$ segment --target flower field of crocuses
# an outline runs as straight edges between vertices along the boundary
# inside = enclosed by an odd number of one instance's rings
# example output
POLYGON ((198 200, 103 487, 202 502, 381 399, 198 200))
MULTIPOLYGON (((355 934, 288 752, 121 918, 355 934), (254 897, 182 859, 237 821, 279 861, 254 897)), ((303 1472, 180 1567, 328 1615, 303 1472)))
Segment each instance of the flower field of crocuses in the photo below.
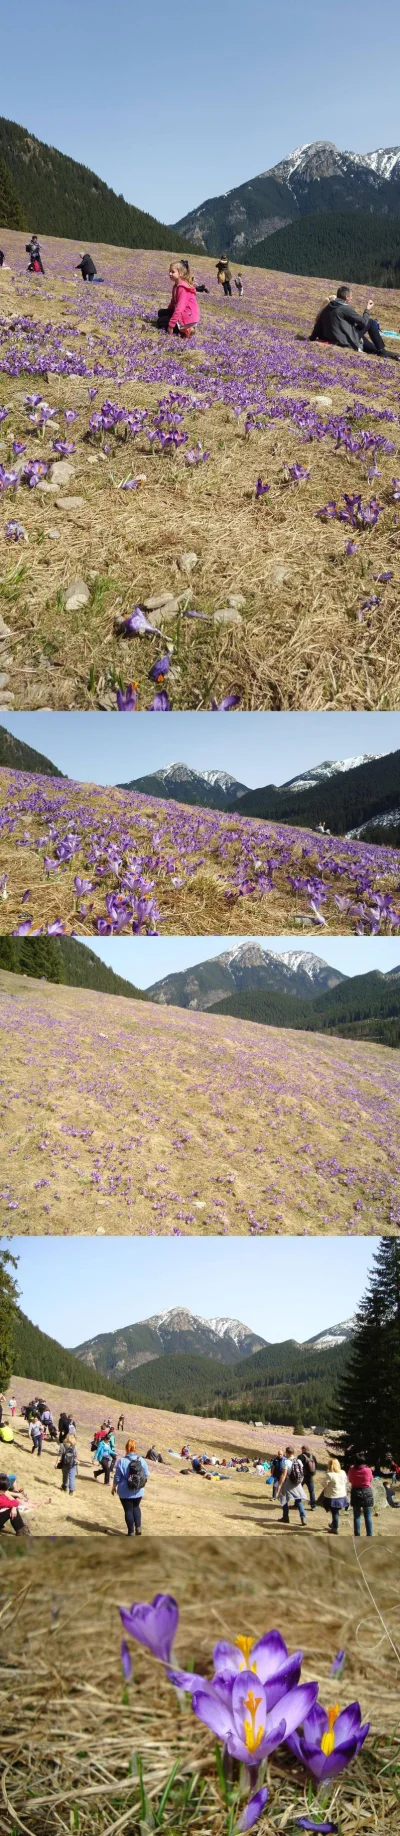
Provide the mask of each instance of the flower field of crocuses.
POLYGON ((391 935, 400 929, 400 856, 398 850, 285 825, 152 798, 144 794, 0 768, 0 895, 2 899, 2 931, 18 935, 51 934, 111 935, 168 932, 183 934, 278 934, 312 926, 323 932, 391 935))
MULTIPOLYGON (((399 589, 400 372, 395 361, 371 359, 306 341, 318 307, 335 284, 246 268, 244 299, 224 299, 211 257, 195 260, 196 277, 209 291, 200 297, 201 321, 193 344, 160 335, 152 323, 157 305, 168 301, 168 258, 162 254, 102 248, 92 250, 104 286, 85 285, 74 276, 78 252, 71 242, 45 239, 45 277, 27 276, 24 236, 9 232, 5 251, 13 273, 0 279, 0 605, 6 629, 0 637, 0 707, 111 707, 132 681, 140 708, 149 708, 161 641, 170 664, 167 708, 208 708, 212 699, 237 694, 242 708, 373 708, 397 705, 400 692, 396 623, 399 589), (150 612, 146 629, 131 623, 136 608, 150 612), (68 602, 79 581, 81 598, 68 602)), ((391 291, 376 296, 375 308, 383 326, 400 327, 400 295, 391 291)))
POLYGON ((0 1014, 3 1042, 0 1092, 2 1151, 0 1218, 5 1233, 188 1235, 338 1234, 396 1233, 400 1225, 399 1103, 400 1091, 398 1055, 378 1045, 263 1027, 217 1015, 141 1002, 14 977, 2 971, 0 1014))
MULTIPOLYGON (((4 1537, 7 1585, 2 1624, 5 1710, 1 1752, 10 1829, 22 1822, 33 1836, 67 1819, 84 1836, 108 1836, 126 1827, 133 1836, 158 1827, 175 1836, 226 1836, 253 1823, 263 1836, 285 1829, 308 1829, 345 1836, 396 1830, 398 1798, 398 1745, 393 1727, 400 1603, 385 1542, 373 1548, 373 1600, 369 1600, 350 1545, 339 1552, 320 1537, 313 1538, 312 1593, 310 1589, 310 1552, 302 1533, 290 1537, 290 1560, 279 1539, 187 1538, 161 1535, 128 1549, 118 1541, 118 1564, 110 1558, 109 1534, 91 1540, 54 1538, 15 1559, 10 1537, 4 1537), (210 1654, 225 1660, 225 1696, 229 1688, 229 1661, 240 1667, 242 1652, 251 1651, 255 1688, 270 1656, 293 1669, 301 1665, 301 1688, 318 1690, 318 1714, 304 1732, 311 1736, 306 1765, 290 1741, 271 1753, 267 1775, 243 1779, 243 1796, 239 1790, 238 1765, 218 1762, 212 1730, 192 1709, 190 1695, 177 1693, 151 1647, 127 1636, 133 1674, 126 1682, 121 1668, 118 1605, 129 1623, 155 1594, 171 1596, 179 1604, 179 1627, 172 1655, 174 1665, 204 1678, 204 1693, 212 1694, 210 1654), (323 1779, 316 1777, 318 1746, 321 1760, 335 1756, 323 1779), (18 1728, 13 1712, 18 1674, 18 1728), (34 1719, 35 1743, 28 1740, 34 1719), (252 1560, 242 1559, 247 1546, 252 1560)), ((260 1710, 266 1688, 271 1721, 274 1698, 285 1715, 284 1677, 272 1673, 250 1708, 260 1710)), ((216 1744, 225 1738, 222 1709, 216 1744)))

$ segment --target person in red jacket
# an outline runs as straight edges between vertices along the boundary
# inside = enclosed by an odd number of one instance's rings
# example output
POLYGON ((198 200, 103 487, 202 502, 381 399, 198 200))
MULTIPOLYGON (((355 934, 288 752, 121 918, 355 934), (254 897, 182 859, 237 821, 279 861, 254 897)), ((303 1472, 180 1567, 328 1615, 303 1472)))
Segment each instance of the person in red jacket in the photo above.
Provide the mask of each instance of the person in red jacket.
POLYGON ((348 1478, 351 1488, 351 1503, 353 1511, 354 1533, 356 1537, 360 1536, 361 1530, 361 1513, 363 1513, 367 1537, 373 1535, 372 1511, 373 1503, 373 1473, 366 1460, 365 1452, 356 1452, 348 1472, 348 1478))

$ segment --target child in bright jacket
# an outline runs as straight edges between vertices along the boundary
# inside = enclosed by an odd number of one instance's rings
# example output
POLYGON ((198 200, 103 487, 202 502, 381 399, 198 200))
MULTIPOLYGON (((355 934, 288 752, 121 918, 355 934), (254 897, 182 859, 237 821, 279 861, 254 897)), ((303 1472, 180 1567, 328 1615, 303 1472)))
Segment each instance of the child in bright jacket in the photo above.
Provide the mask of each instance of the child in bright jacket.
POLYGON ((185 262, 172 263, 169 271, 173 286, 172 296, 168 313, 168 323, 166 327, 169 334, 175 332, 185 338, 191 337, 194 333, 195 325, 199 322, 200 314, 194 281, 190 279, 185 262))

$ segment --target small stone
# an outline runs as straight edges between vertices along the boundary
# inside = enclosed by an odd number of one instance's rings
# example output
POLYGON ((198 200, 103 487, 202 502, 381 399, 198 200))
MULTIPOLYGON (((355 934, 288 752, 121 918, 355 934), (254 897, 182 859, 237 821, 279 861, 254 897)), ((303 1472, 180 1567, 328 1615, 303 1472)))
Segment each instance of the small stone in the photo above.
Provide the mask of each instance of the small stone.
POLYGON ((312 399, 316 405, 323 409, 330 409, 333 405, 333 398, 328 394, 318 394, 312 399))
POLYGON ((58 489, 63 486, 69 484, 74 475, 74 467, 66 461, 61 460, 57 462, 53 462, 51 466, 49 480, 52 489, 58 489))
POLYGON ((60 539, 60 533, 57 529, 53 528, 46 531, 47 536, 49 539, 56 540, 60 539))
POLYGON ((178 566, 181 572, 187 575, 191 575, 198 563, 198 554, 194 551, 186 551, 178 559, 178 566))
POLYGON ((166 602, 160 611, 161 624, 167 623, 175 618, 180 609, 180 602, 174 598, 166 602))
POLYGON ((0 641, 8 637, 12 636, 11 630, 6 623, 0 613, 0 641))
POLYGON ((80 496, 66 496, 63 498, 56 498, 56 507, 63 511, 72 512, 76 510, 80 510, 84 505, 85 500, 80 496))
POLYGON ((97 464, 98 460, 98 458, 97 454, 93 454, 95 455, 89 455, 87 458, 87 463, 92 465, 97 464))
POLYGON ((0 691, 5 690, 8 686, 10 679, 9 674, 2 669, 0 672, 0 691))
POLYGON ((241 625, 243 622, 241 614, 232 607, 228 607, 217 611, 214 614, 214 622, 229 625, 241 625))
POLYGON ((0 690, 0 707, 5 710, 13 705, 15 701, 15 696, 11 693, 0 690))
POLYGON ((98 706, 100 710, 106 711, 115 710, 116 702, 115 695, 108 694, 98 698, 98 706))
POLYGON ((174 595, 170 592, 153 596, 147 599, 143 604, 143 609, 146 611, 157 611, 162 609, 172 601, 175 605, 174 595))
POLYGON ((228 606, 240 611, 246 606, 246 600, 244 595, 239 593, 240 594, 228 594, 228 606))
POLYGON ((65 610, 70 611, 79 610, 88 604, 90 597, 89 591, 87 586, 83 579, 79 577, 70 583, 66 593, 65 602, 65 610))
POLYGON ((288 569, 283 565, 275 564, 271 569, 271 583, 276 587, 282 586, 290 577, 288 569))

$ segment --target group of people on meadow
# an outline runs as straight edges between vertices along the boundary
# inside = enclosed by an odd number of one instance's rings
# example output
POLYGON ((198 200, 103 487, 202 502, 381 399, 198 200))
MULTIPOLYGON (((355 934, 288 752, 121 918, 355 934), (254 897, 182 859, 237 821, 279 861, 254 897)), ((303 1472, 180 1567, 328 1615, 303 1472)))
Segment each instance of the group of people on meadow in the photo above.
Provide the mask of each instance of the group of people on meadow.
MULTIPOLYGON (((298 1515, 302 1527, 307 1523, 306 1502, 312 1512, 321 1505, 330 1517, 329 1532, 338 1535, 341 1515, 352 1509, 355 1537, 360 1536, 362 1519, 368 1536, 373 1535, 373 1513, 383 1505, 400 1508, 394 1492, 400 1477, 400 1467, 389 1451, 381 1468, 371 1466, 364 1450, 350 1450, 343 1465, 336 1456, 330 1456, 322 1474, 309 1445, 304 1442, 299 1454, 291 1443, 270 1457, 258 1455, 252 1460, 242 1454, 226 1456, 192 1451, 186 1442, 178 1452, 171 1448, 167 1451, 172 1458, 185 1462, 180 1473, 221 1481, 236 1473, 257 1474, 272 1488, 272 1500, 282 1506, 281 1524, 289 1526, 291 1509, 298 1515)), ((131 1434, 127 1437, 123 1453, 116 1452, 116 1432, 124 1433, 125 1415, 120 1413, 115 1430, 110 1417, 104 1419, 94 1433, 90 1444, 95 1482, 103 1476, 103 1483, 121 1500, 128 1536, 141 1535, 141 1509, 150 1464, 166 1462, 153 1444, 142 1457, 131 1434)), ((32 1455, 41 1458, 44 1442, 57 1443, 58 1455, 56 1470, 60 1472, 60 1486, 63 1493, 74 1494, 78 1472, 77 1428, 71 1412, 62 1409, 56 1425, 51 1408, 44 1398, 38 1395, 22 1406, 19 1412, 31 1442, 32 1455)), ((25 1517, 38 1506, 19 1484, 16 1473, 3 1471, 0 1475, 0 1532, 8 1523, 18 1536, 31 1534, 25 1517)), ((2 1450, 14 1444, 14 1420, 17 1410, 17 1399, 12 1395, 7 1398, 0 1396, 0 1466, 2 1462, 2 1450)))
MULTIPOLYGON (((398 353, 387 349, 374 310, 373 298, 369 298, 362 315, 354 307, 352 289, 348 283, 341 283, 335 295, 329 297, 319 311, 309 339, 355 352, 399 360, 398 353)), ((185 340, 193 338, 200 318, 198 295, 210 293, 204 282, 197 282, 191 272, 188 258, 170 262, 171 297, 168 305, 159 308, 155 322, 157 329, 185 340)), ((240 272, 233 277, 229 256, 223 252, 218 258, 216 265, 217 282, 225 297, 232 297, 232 281, 239 298, 243 297, 244 289, 242 276, 240 272)), ((92 255, 87 251, 81 253, 75 271, 80 273, 84 282, 102 284, 103 277, 99 276, 92 255)), ((25 248, 29 256, 28 273, 45 274, 39 238, 34 232, 25 248)), ((4 251, 0 250, 0 267, 7 267, 4 251)))

